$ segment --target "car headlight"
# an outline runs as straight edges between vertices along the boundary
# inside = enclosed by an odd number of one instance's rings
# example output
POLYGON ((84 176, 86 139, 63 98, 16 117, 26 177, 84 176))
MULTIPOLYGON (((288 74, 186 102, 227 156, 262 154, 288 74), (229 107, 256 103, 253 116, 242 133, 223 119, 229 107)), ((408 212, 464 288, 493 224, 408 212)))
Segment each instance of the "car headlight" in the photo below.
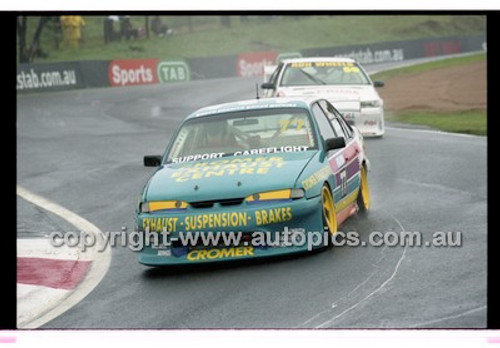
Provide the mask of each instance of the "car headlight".
POLYGON ((188 203, 183 201, 177 200, 173 200, 171 201, 157 201, 143 202, 140 207, 140 209, 142 213, 146 213, 158 211, 164 211, 173 210, 186 209, 188 205, 188 203))
POLYGON ((373 100, 369 101, 362 101, 360 104, 361 108, 373 108, 380 107, 382 104, 380 100, 373 100))
POLYGON ((281 200, 286 200, 302 198, 305 194, 303 189, 285 189, 281 190, 277 190, 253 194, 245 198, 245 201, 253 203, 258 202, 270 201, 281 200))

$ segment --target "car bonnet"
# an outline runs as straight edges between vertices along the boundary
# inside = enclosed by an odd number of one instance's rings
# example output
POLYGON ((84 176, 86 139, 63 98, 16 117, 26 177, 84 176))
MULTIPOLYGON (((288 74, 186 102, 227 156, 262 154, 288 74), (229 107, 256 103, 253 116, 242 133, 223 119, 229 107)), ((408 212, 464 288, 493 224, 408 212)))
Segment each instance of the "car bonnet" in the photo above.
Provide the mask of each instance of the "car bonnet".
POLYGON ((307 150, 309 151, 274 153, 268 154, 231 156, 215 159, 163 165, 150 179, 145 192, 145 200, 149 201, 172 200, 181 200, 189 202, 243 198, 255 193, 288 188, 293 188, 299 175, 317 150, 307 150))

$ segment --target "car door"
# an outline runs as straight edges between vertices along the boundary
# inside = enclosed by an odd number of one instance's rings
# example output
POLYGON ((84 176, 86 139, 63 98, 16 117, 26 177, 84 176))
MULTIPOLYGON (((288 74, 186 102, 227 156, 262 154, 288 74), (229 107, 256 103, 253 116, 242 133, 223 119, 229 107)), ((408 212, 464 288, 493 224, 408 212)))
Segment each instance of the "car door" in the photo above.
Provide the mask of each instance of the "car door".
POLYGON ((337 137, 344 137, 346 145, 341 154, 334 154, 329 158, 330 164, 333 168, 337 168, 336 179, 341 187, 340 201, 345 201, 339 206, 342 208, 347 206, 351 203, 355 201, 359 186, 359 175, 361 163, 361 149, 358 142, 354 139, 354 134, 352 130, 332 104, 325 100, 321 100, 319 104, 329 121, 337 137))
MULTIPOLYGON (((344 156, 345 147, 341 149, 331 150, 326 153, 326 162, 327 160, 333 174, 333 178, 330 184, 334 201, 336 205, 345 197, 347 196, 347 180, 346 163, 344 156)), ((334 129, 326 114, 320 105, 320 101, 312 105, 311 110, 316 120, 322 140, 333 138, 340 136, 346 136, 342 133, 337 133, 334 129)))

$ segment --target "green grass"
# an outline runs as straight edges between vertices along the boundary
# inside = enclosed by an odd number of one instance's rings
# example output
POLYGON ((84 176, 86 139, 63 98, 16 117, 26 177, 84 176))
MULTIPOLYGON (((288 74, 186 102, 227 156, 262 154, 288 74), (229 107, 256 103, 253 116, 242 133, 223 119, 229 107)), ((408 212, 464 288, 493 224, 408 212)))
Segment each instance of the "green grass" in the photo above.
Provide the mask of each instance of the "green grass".
POLYGON ((386 114, 386 120, 390 122, 395 122, 419 125, 424 125, 447 132, 461 133, 479 135, 487 135, 487 115, 485 110, 471 110, 469 111, 465 111, 449 113, 438 113, 431 111, 406 111, 395 114, 389 113, 386 114))
MULTIPOLYGON (((163 38, 152 36, 148 39, 144 38, 105 45, 103 38, 103 16, 83 16, 87 24, 82 33, 83 41, 79 49, 58 48, 56 44, 58 37, 50 26, 45 28, 42 34, 42 47, 50 56, 37 61, 53 61, 134 58, 168 58, 214 56, 253 51, 274 50, 280 52, 295 51, 306 48, 329 47, 399 40, 405 40, 460 35, 473 35, 486 33, 486 16, 474 15, 364 15, 319 15, 297 16, 284 15, 276 16, 248 16, 248 22, 242 23, 239 16, 230 16, 232 26, 228 27, 221 26, 221 15, 211 16, 162 16, 163 21, 176 30, 176 35, 163 38)), ((29 17, 28 39, 31 39, 39 17, 29 17)), ((132 16, 131 20, 135 27, 145 26, 145 16, 132 16)))
POLYGON ((482 61, 486 61, 486 53, 479 53, 461 57, 453 58, 442 59, 435 61, 427 63, 409 66, 390 70, 378 73, 371 75, 372 80, 386 80, 396 76, 411 75, 419 74, 420 73, 441 68, 446 68, 459 65, 464 65, 475 62, 482 61))

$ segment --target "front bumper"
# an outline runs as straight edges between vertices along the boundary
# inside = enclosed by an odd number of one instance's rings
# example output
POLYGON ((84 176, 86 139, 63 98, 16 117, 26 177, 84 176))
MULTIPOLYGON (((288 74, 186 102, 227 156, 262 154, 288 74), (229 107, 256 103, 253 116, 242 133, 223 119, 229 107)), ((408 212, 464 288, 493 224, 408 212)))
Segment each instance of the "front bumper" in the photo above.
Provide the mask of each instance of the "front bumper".
MULTIPOLYGON (((259 232, 264 235, 276 236, 276 232, 300 230, 305 234, 310 231, 323 232, 321 197, 317 196, 309 199, 303 198, 294 200, 278 201, 262 203, 252 203, 244 202, 237 207, 225 207, 215 204, 212 208, 200 209, 189 207, 183 212, 140 213, 136 217, 138 231, 144 231, 148 226, 151 232, 155 231, 160 232, 165 226, 169 232, 170 241, 175 241, 166 246, 145 245, 138 253, 138 261, 142 264, 152 266, 193 264, 265 257, 301 252, 311 250, 307 240, 301 245, 296 244, 292 246, 270 246, 254 245, 254 240, 243 240, 239 245, 205 245, 198 243, 203 240, 201 234, 207 234, 219 235, 219 242, 223 240, 222 234, 234 234, 249 235, 254 232, 259 232), (181 234, 193 236, 199 242, 194 245, 183 240, 181 234)), ((188 241, 193 243, 193 238, 188 241)))

